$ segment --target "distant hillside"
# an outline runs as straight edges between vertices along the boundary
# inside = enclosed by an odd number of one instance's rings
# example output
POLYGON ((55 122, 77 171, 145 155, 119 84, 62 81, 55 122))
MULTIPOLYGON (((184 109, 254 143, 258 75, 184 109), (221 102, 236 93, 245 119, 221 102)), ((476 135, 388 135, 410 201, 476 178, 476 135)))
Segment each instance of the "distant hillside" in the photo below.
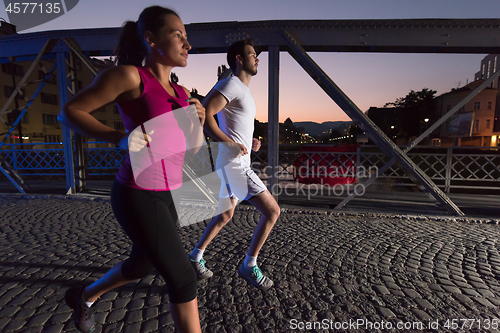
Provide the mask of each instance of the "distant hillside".
POLYGON ((342 132, 346 129, 348 129, 352 121, 330 121, 321 123, 311 122, 295 122, 293 123, 295 127, 303 127, 305 130, 305 132, 312 136, 317 136, 321 135, 324 131, 328 131, 331 129, 336 129, 342 132))

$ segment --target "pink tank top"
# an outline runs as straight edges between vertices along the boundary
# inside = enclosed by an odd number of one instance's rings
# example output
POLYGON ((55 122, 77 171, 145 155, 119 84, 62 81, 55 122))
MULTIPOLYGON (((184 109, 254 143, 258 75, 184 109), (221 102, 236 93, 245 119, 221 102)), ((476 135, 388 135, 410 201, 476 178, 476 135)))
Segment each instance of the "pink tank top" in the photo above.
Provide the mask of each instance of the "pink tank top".
POLYGON ((155 191, 164 191, 178 189, 182 184, 182 170, 186 145, 186 139, 184 133, 178 124, 173 111, 189 106, 188 97, 184 89, 179 85, 172 83, 172 86, 179 97, 171 96, 147 68, 137 67, 143 86, 143 92, 139 98, 126 102, 117 103, 118 107, 125 128, 129 133, 140 126, 146 131, 155 130, 151 137, 151 145, 141 150, 143 157, 141 163, 140 172, 138 172, 137 162, 139 153, 129 153, 117 175, 116 179, 123 185, 134 188, 155 191))

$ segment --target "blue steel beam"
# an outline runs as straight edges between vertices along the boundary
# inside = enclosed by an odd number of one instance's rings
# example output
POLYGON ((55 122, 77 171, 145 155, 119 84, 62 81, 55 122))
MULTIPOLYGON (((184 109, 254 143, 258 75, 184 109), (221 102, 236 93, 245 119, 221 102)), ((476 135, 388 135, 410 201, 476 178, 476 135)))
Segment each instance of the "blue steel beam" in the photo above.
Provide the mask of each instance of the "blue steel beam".
MULTIPOLYGON (((284 29, 293 32, 303 43, 303 47, 306 52, 361 52, 444 53, 466 53, 477 54, 500 53, 500 45, 498 37, 500 33, 500 19, 488 19, 416 19, 372 20, 285 20, 262 21, 198 23, 185 25, 190 41, 194 47, 189 53, 224 53, 231 42, 249 36, 253 37, 258 45, 265 47, 272 45, 280 46, 281 50, 285 50, 287 46, 279 36, 284 29)), ((121 28, 100 28, 95 29, 62 30, 0 36, 0 58, 23 56, 37 53, 48 39, 68 38, 73 37, 80 46, 83 53, 95 56, 111 56, 121 28)))
MULTIPOLYGON (((64 151, 65 165, 66 181, 68 193, 76 194, 75 181, 75 175, 73 153, 73 146, 71 133, 70 129, 63 125, 63 133, 64 151)), ((57 53, 57 62, 59 86, 59 94, 61 108, 68 100, 68 91, 66 67, 66 57, 67 53, 62 50, 57 53)), ((58 42, 62 44, 62 41, 58 42)))
MULTIPOLYGON (((30 55, 26 56, 21 56, 11 57, 14 58, 15 62, 28 62, 33 61, 35 60, 37 56, 35 55, 30 55)), ((53 61, 55 58, 54 54, 45 54, 39 59, 42 60, 53 61)), ((0 64, 6 63, 10 63, 11 58, 0 58, 0 64)))

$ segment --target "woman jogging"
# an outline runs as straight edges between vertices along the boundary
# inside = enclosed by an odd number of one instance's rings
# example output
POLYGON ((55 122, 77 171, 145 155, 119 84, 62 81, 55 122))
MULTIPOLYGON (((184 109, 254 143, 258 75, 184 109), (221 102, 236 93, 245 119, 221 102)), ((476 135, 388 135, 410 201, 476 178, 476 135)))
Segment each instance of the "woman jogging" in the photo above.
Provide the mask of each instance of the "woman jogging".
POLYGON ((152 160, 140 183, 134 169, 134 161, 129 155, 117 175, 111 193, 111 204, 116 218, 133 243, 129 258, 112 267, 105 275, 90 285, 72 287, 66 292, 65 300, 74 311, 75 326, 82 332, 91 332, 96 328, 92 304, 105 292, 147 275, 155 268, 164 278, 169 296, 171 313, 179 332, 201 332, 196 295, 197 291, 197 278, 176 229, 177 216, 171 192, 180 187, 182 182, 182 164, 186 147, 200 147, 203 139, 203 133, 186 134, 186 121, 181 122, 173 115, 175 110, 182 110, 191 122, 191 129, 202 127, 205 120, 205 110, 198 100, 190 97, 187 89, 169 81, 171 68, 187 66, 188 52, 191 48, 182 21, 174 11, 158 6, 145 8, 137 22, 125 22, 116 52, 118 66, 106 70, 98 76, 92 84, 69 101, 59 115, 60 122, 83 135, 116 144, 130 152, 133 156, 134 152, 148 151, 153 144, 160 145, 164 150, 173 152, 166 158, 159 161, 152 160), (123 134, 101 123, 90 114, 108 103, 117 103, 127 134, 123 134), (163 123, 161 130, 152 131, 146 129, 144 124, 156 117, 171 120, 163 123), (184 110, 191 104, 191 114, 184 110))

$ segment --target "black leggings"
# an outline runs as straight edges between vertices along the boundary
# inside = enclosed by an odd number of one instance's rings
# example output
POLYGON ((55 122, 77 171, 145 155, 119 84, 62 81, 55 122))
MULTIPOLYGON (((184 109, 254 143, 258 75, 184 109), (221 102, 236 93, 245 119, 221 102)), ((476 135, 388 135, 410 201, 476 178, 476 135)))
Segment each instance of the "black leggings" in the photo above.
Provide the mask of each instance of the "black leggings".
POLYGON ((170 191, 157 192, 132 188, 115 181, 111 193, 111 205, 116 218, 133 243, 132 249, 129 258, 123 262, 121 273, 127 279, 133 280, 147 276, 155 268, 164 277, 171 303, 183 303, 191 301, 196 297, 197 289, 197 276, 188 258, 176 228, 176 223, 178 218, 173 200, 170 191))

